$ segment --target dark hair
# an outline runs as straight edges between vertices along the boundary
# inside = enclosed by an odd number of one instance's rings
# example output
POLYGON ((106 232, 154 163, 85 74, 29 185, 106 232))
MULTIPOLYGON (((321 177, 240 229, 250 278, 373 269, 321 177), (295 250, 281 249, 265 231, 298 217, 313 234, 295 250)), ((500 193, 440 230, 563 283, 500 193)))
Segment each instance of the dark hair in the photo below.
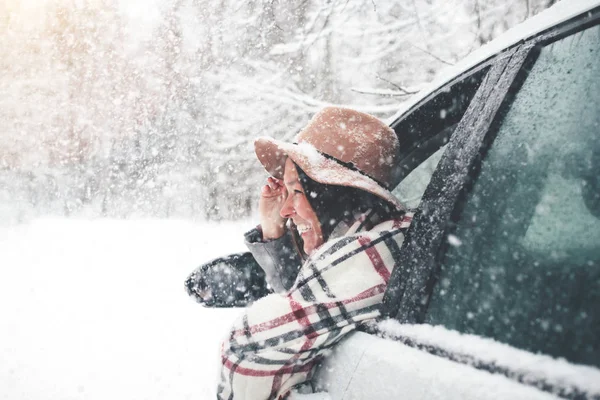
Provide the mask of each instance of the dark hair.
POLYGON ((327 241, 334 228, 342 221, 351 219, 356 212, 363 212, 369 209, 373 209, 383 218, 390 217, 398 212, 395 206, 377 196, 363 190, 351 187, 324 184, 316 181, 307 176, 305 172, 297 165, 295 165, 298 173, 299 179, 308 201, 315 212, 321 226, 324 241, 327 241))

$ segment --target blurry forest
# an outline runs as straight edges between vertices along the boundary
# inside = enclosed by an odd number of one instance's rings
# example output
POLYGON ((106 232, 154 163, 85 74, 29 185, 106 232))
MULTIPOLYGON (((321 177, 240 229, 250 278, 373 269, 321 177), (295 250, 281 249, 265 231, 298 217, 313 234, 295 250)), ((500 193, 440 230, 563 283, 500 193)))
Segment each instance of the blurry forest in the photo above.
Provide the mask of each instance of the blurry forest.
POLYGON ((265 174, 253 155, 252 138, 262 134, 290 140, 314 112, 331 103, 349 106, 386 118, 442 68, 455 62, 509 28, 552 4, 553 0, 199 0, 0 0, 0 221, 17 222, 41 215, 128 217, 152 216, 215 220, 236 218, 252 213, 265 174))

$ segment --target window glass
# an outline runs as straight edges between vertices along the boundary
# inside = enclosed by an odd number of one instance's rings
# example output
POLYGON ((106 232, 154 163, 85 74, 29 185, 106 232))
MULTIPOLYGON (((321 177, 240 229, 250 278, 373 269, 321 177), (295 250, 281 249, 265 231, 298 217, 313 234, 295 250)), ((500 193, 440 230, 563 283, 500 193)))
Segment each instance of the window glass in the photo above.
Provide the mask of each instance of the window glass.
POLYGON ((470 71, 468 75, 458 77, 433 93, 432 96, 392 123, 391 126, 398 135, 400 147, 399 161, 394 167, 392 174, 394 182, 399 182, 392 192, 403 204, 412 209, 418 206, 449 140, 457 125, 467 110, 481 83, 489 70, 489 65, 483 65, 478 70, 470 71))
POLYGON ((495 139, 482 162, 479 174, 462 205, 455 232, 448 237, 448 246, 430 302, 426 322, 445 326, 463 332, 487 336, 520 348, 564 358, 573 362, 600 366, 600 29, 596 25, 544 47, 503 119, 495 139))
POLYGON ((418 207, 421 199, 437 165, 438 164, 447 145, 444 145, 405 177, 392 192, 400 201, 404 205, 410 209, 418 207))

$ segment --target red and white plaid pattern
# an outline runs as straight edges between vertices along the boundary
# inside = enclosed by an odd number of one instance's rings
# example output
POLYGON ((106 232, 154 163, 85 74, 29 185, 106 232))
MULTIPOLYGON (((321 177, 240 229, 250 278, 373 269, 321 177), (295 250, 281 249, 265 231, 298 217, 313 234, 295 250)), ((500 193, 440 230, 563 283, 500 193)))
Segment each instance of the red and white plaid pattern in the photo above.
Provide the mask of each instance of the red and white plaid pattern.
POLYGON ((286 396, 292 387, 309 380, 312 369, 329 349, 361 323, 377 318, 385 289, 392 270, 396 266, 405 231, 411 223, 412 214, 408 213, 401 219, 382 222, 369 231, 363 231, 369 227, 364 218, 357 219, 344 237, 328 241, 305 262, 292 289, 286 295, 272 294, 256 302, 248 308, 234 325, 228 338, 222 345, 222 369, 217 398, 223 400, 242 399, 251 400, 280 399, 286 396))

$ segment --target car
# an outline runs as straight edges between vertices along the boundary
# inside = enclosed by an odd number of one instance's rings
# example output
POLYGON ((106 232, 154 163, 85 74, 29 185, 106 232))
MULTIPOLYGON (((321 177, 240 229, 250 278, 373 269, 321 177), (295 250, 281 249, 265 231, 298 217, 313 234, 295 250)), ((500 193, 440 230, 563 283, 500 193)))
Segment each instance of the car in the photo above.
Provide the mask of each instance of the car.
MULTIPOLYGON (((313 376, 312 385, 332 399, 507 399, 600 399, 600 1, 562 1, 497 38, 456 65, 400 109, 389 125, 398 133, 403 154, 395 169, 397 197, 416 212, 402 247, 402 262, 392 273, 382 306, 382 320, 350 335, 325 358, 313 376)), ((210 265, 252 276, 258 267, 251 258, 241 256, 213 261, 210 265)), ((252 282, 252 289, 232 287, 230 296, 212 305, 245 304, 256 297, 235 292, 266 294, 260 283, 252 282)), ((187 280, 188 291, 204 302, 195 284, 202 268, 187 280)))

